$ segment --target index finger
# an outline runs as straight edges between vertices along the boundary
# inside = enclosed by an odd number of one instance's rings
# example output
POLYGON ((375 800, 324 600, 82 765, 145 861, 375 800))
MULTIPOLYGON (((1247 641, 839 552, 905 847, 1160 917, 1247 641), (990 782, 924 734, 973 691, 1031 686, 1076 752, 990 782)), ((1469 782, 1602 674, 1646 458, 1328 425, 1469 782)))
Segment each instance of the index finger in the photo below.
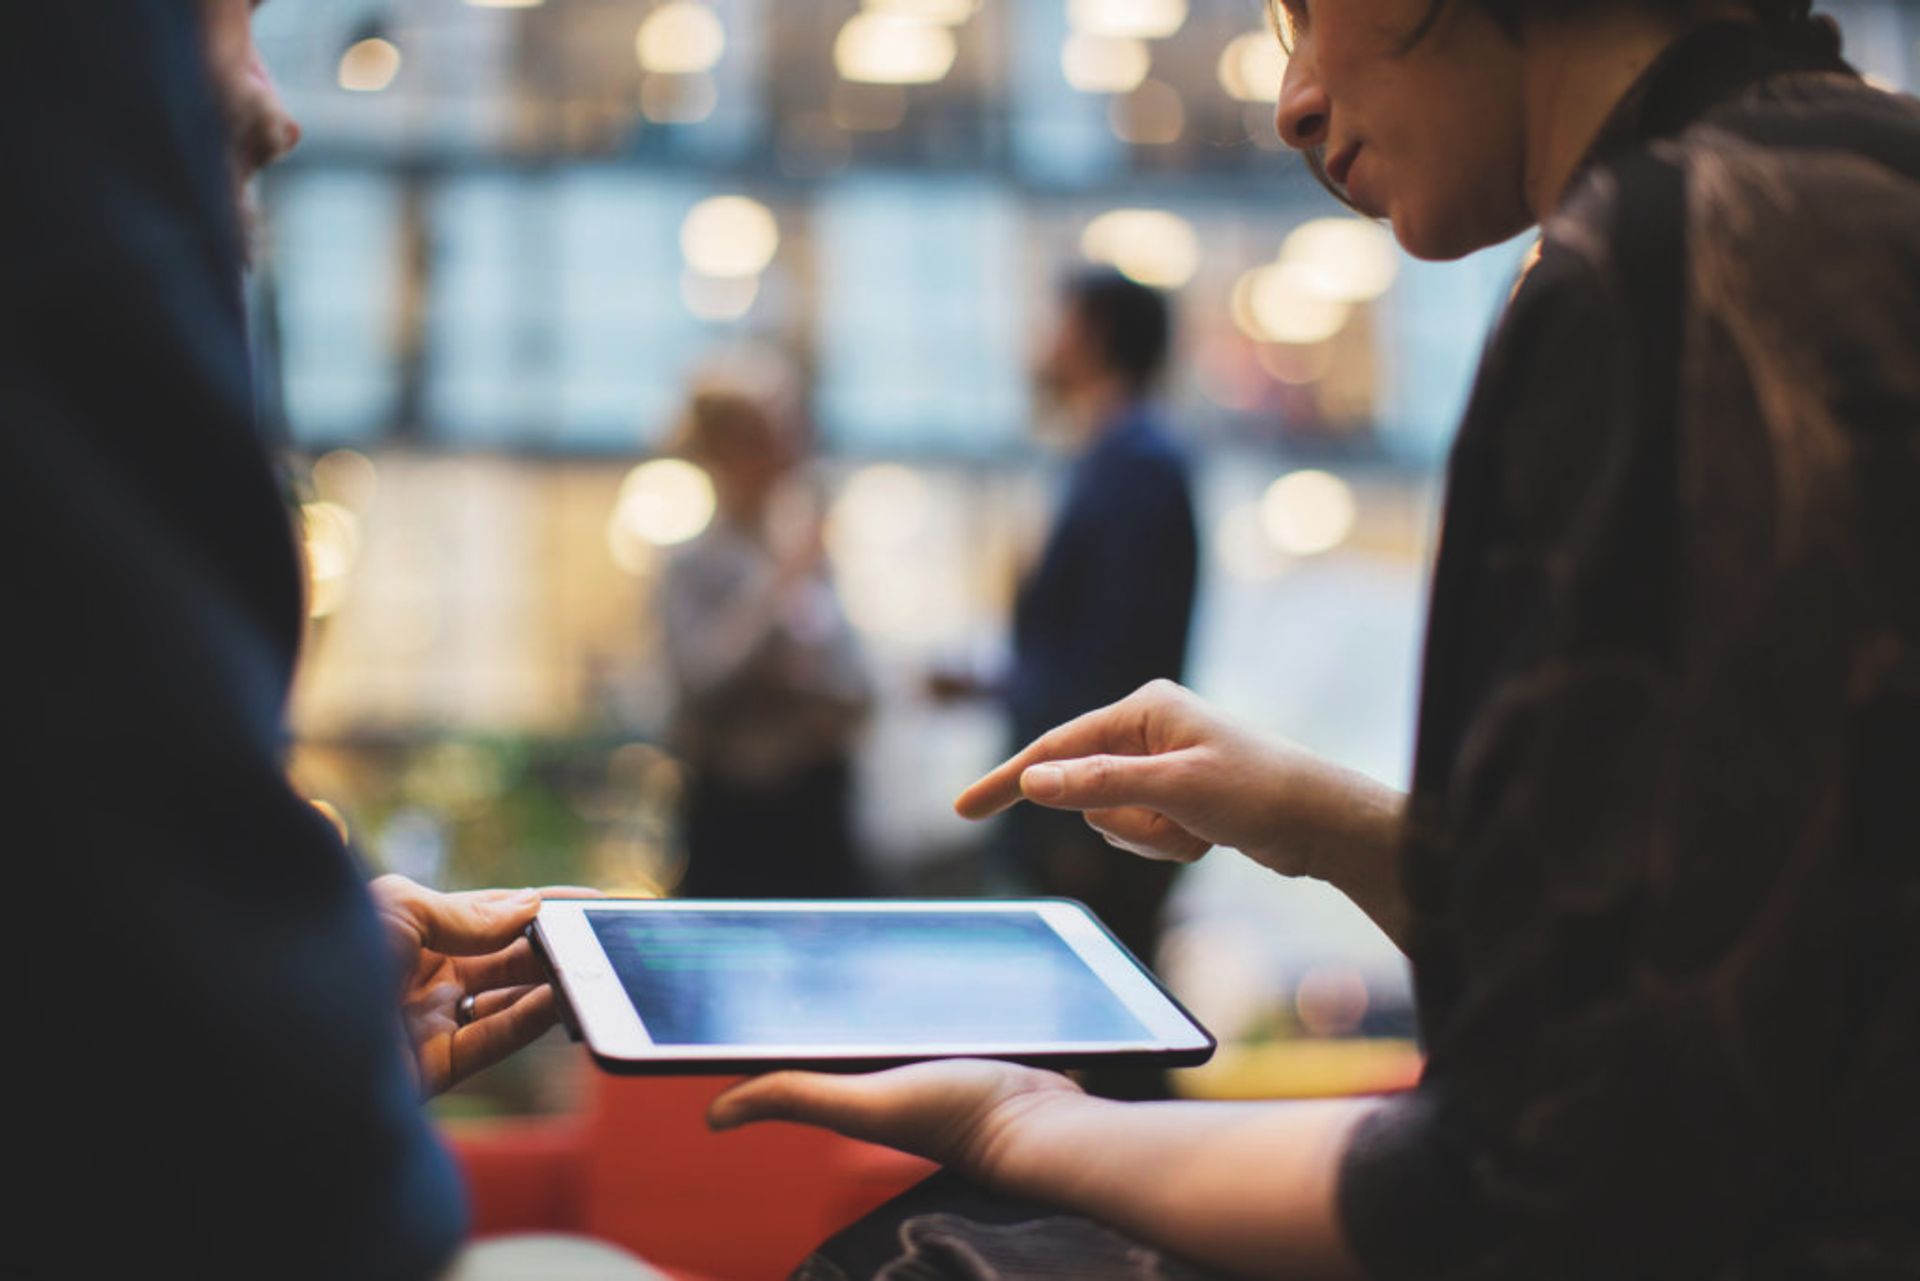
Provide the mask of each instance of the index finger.
POLYGON ((1042 735, 1022 751, 965 789, 953 804, 958 815, 971 820, 981 820, 1002 812, 1022 800, 1021 777, 1028 768, 1044 762, 1108 753, 1132 744, 1138 752, 1140 736, 1137 719, 1125 700, 1082 715, 1042 735))

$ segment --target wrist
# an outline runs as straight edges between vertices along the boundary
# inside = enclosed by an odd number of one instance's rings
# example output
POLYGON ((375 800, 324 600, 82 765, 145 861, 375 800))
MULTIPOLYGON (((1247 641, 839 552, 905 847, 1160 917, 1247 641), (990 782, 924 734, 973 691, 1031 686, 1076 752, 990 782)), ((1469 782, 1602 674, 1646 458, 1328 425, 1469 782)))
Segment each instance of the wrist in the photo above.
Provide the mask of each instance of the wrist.
POLYGON ((1104 1117, 1119 1104, 1083 1093, 1075 1087, 1014 1095, 997 1105, 967 1159, 960 1163, 963 1172, 986 1187, 1006 1193, 1037 1198, 1058 1198, 1063 1182, 1070 1181, 1085 1162, 1088 1144, 1083 1138, 1101 1130, 1104 1117))
POLYGON ((1267 837, 1258 850, 1243 851, 1263 865, 1284 876, 1331 881, 1330 871, 1338 868, 1338 856, 1332 852, 1328 819, 1337 806, 1327 794, 1338 787, 1333 768, 1317 757, 1286 744, 1272 744, 1263 763, 1260 792, 1267 800, 1261 830, 1267 837))
POLYGON ((1321 880, 1349 893, 1352 876, 1363 875, 1396 846, 1404 796, 1365 775, 1303 752, 1279 749, 1270 770, 1273 781, 1265 790, 1271 799, 1267 828, 1274 836, 1257 857, 1259 861, 1284 875, 1321 880))

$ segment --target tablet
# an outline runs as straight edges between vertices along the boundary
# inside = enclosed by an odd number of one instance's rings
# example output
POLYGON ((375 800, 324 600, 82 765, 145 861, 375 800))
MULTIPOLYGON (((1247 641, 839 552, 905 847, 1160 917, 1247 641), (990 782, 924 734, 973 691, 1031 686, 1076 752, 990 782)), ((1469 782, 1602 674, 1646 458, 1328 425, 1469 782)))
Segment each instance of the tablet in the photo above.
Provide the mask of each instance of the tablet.
POLYGON ((1209 1059, 1216 1042, 1078 902, 1047 900, 565 900, 545 902, 531 931, 555 980, 571 1023, 601 1068, 622 1073, 741 1073, 788 1067, 853 1071, 946 1057, 986 1057, 1061 1068, 1116 1061, 1186 1067, 1209 1059))

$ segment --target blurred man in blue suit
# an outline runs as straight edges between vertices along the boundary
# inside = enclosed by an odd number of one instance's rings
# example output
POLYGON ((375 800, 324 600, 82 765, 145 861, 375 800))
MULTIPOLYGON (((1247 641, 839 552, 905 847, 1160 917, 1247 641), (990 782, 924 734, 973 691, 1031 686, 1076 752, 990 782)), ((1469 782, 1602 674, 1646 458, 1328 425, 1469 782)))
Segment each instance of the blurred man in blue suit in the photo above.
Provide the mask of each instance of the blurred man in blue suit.
MULTIPOLYGON (((1188 462, 1153 401, 1172 347, 1172 316, 1166 296, 1110 269, 1092 267, 1063 281, 1059 317, 1036 370, 1040 393, 1068 429, 1078 455, 1040 560, 1019 590, 1014 612, 1012 670, 992 687, 1009 705, 1013 743, 1021 747, 1054 726, 1124 697, 1151 680, 1182 678, 1196 588, 1198 547, 1188 462)), ((1176 867, 1115 852, 1076 815, 1024 805, 1008 815, 1006 833, 1015 873, 1034 891, 1085 901, 1129 948, 1151 964, 1176 867)), ((1159 1073, 1122 1073, 1089 1082, 1090 1089, 1120 1097, 1158 1097, 1166 1087, 1159 1073)), ((934 693, 955 696, 982 689, 958 678, 936 679, 934 693)))

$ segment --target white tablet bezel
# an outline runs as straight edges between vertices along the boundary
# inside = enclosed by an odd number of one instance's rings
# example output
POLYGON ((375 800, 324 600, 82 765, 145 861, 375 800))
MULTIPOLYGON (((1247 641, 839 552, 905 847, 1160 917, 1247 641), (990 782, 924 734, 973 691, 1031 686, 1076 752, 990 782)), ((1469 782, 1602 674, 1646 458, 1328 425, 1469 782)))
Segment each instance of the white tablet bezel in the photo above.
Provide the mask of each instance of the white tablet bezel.
POLYGON ((1039 1059, 1137 1052, 1194 1054, 1212 1050, 1213 1041, 1077 902, 1058 900, 551 900, 542 905, 536 925, 548 959, 575 1016, 580 1034, 596 1056, 606 1059, 650 1063, 849 1061, 974 1057, 1039 1059), (692 910, 785 913, 854 913, 1035 915, 1044 920, 1151 1034, 1147 1040, 928 1044, 883 1043, 837 1046, 830 1051, 807 1045, 659 1045, 650 1038, 587 917, 587 912, 667 912, 692 910))

